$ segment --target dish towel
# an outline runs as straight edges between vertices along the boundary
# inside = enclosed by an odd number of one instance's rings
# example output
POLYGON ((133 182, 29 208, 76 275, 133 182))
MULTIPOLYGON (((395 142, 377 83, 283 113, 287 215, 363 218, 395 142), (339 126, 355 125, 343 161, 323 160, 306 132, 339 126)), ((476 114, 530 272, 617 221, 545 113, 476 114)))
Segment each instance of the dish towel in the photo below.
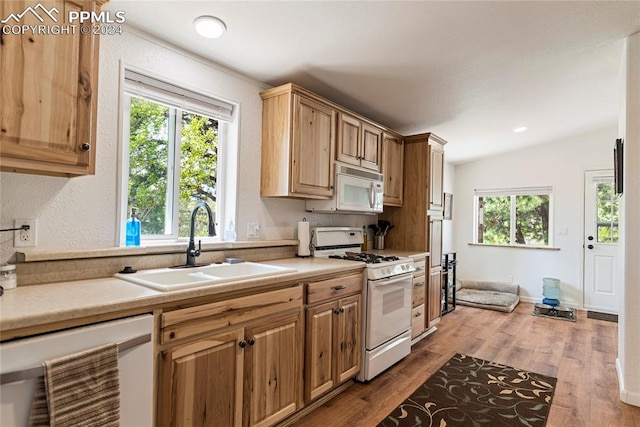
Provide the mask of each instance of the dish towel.
POLYGON ((40 426, 63 427, 69 426, 114 427, 119 426, 120 412, 120 400, 117 344, 113 343, 70 355, 44 362, 44 377, 38 378, 29 419, 29 426, 40 426))

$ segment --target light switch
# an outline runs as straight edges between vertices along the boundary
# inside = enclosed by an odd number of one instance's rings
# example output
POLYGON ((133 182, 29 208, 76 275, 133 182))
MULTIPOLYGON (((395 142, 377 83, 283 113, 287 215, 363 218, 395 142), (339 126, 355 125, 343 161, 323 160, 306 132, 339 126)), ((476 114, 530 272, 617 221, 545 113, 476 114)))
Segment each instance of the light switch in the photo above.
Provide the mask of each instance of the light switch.
POLYGON ((568 227, 559 227, 558 229, 558 233, 556 233, 560 236, 567 236, 568 234, 568 227))

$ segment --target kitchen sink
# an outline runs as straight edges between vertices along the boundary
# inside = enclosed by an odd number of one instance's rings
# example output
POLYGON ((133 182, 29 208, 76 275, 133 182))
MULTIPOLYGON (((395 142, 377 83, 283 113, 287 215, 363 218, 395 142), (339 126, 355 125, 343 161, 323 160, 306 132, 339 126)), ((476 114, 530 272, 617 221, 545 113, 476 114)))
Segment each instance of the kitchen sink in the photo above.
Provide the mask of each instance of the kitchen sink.
POLYGON ((139 285, 162 291, 168 291, 220 284, 224 284, 247 279, 271 276, 296 272, 296 269, 252 262, 232 263, 223 263, 191 268, 183 268, 177 269, 169 268, 145 270, 127 274, 119 273, 114 277, 139 285))

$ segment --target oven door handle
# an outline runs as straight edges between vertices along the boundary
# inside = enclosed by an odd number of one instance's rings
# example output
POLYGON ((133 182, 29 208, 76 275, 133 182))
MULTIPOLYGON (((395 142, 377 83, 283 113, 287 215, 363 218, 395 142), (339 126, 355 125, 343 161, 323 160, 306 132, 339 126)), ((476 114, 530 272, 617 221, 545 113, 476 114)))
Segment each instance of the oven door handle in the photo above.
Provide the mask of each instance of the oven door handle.
POLYGON ((407 273, 409 274, 404 274, 386 279, 379 280, 375 281, 372 281, 373 286, 377 287, 382 286, 392 285, 393 284, 404 281, 409 281, 408 284, 412 286, 412 282, 413 274, 411 273, 407 273))

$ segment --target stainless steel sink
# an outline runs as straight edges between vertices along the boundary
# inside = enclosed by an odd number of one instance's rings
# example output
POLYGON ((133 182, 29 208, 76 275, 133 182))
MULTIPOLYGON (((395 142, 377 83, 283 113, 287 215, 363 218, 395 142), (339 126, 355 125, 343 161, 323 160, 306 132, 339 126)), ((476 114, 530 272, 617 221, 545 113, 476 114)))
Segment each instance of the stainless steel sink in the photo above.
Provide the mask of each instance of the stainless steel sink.
POLYGON ((251 262, 244 262, 232 264, 224 263, 192 268, 175 269, 169 268, 145 270, 130 274, 117 273, 115 277, 136 284, 162 291, 168 291, 235 282, 252 278, 258 278, 295 272, 296 269, 251 262))

